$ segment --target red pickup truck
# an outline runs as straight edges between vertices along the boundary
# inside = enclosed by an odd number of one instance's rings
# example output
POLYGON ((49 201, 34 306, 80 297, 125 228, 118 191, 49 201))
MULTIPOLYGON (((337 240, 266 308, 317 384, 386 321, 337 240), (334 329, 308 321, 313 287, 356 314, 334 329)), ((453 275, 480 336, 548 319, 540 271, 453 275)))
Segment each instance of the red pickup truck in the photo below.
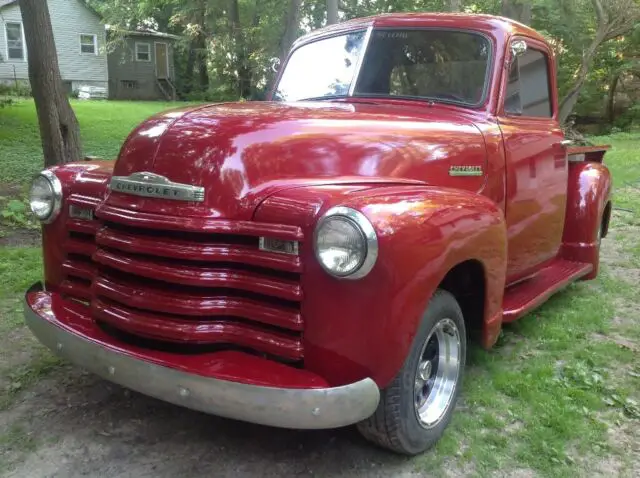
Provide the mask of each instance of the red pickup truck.
POLYGON ((301 429, 321 429, 355 424, 365 437, 398 453, 419 454, 438 441, 451 419, 461 388, 468 342, 492 348, 504 323, 515 321, 572 281, 593 279, 598 273, 600 240, 607 235, 611 208, 611 177, 602 159, 608 147, 571 147, 559 125, 555 59, 550 45, 534 30, 504 18, 481 15, 429 14, 389 14, 349 21, 313 32, 297 41, 282 66, 268 101, 191 106, 158 114, 136 127, 125 141, 116 161, 85 161, 48 168, 33 180, 31 210, 43 223, 44 281, 33 285, 25 294, 25 319, 33 334, 56 354, 111 381, 153 397, 204 412, 265 425, 301 429))

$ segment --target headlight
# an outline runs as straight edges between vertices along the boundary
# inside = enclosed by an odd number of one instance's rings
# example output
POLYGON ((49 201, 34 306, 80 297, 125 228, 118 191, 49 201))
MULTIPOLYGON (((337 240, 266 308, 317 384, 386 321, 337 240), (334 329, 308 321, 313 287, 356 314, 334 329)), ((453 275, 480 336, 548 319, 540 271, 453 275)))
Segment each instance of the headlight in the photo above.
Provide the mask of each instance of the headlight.
POLYGON ((345 207, 333 207, 320 219, 315 232, 315 250, 316 256, 322 267, 330 274, 339 278, 358 279, 367 275, 373 267, 376 261, 378 253, 377 237, 373 226, 361 212, 345 207))
POLYGON ((30 192, 30 207, 35 216, 43 223, 50 223, 57 217, 60 211, 62 203, 62 186, 55 174, 48 170, 44 170, 33 181, 30 192))

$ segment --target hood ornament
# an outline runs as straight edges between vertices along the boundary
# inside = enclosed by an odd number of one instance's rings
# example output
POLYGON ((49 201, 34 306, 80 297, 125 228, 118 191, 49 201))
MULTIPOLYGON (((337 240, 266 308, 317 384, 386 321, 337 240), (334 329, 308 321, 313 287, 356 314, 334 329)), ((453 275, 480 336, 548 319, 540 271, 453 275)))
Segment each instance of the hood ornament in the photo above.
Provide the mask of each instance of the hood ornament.
POLYGON ((196 186, 173 182, 163 176, 149 172, 135 172, 128 176, 112 176, 109 186, 111 191, 140 196, 175 200, 200 202, 204 201, 205 195, 205 191, 204 187, 196 186))

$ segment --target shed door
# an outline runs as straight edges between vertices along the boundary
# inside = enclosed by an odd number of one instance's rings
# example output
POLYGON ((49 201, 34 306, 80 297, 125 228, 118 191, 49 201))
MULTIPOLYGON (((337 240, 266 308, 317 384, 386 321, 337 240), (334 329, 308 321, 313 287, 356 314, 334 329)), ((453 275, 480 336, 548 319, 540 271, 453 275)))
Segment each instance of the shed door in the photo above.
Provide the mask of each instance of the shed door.
POLYGON ((167 43, 155 43, 156 74, 157 78, 169 78, 168 58, 167 43))

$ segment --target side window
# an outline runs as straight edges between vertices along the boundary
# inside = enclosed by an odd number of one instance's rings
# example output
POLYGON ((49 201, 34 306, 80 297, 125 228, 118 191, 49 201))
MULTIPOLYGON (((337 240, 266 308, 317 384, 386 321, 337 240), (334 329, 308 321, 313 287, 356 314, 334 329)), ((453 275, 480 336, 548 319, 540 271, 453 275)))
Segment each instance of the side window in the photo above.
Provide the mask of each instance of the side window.
POLYGON ((551 102, 548 62, 548 58, 546 54, 538 50, 528 49, 526 53, 518 57, 512 62, 509 74, 504 108, 506 114, 513 115, 535 117, 551 117, 553 113, 551 102))

